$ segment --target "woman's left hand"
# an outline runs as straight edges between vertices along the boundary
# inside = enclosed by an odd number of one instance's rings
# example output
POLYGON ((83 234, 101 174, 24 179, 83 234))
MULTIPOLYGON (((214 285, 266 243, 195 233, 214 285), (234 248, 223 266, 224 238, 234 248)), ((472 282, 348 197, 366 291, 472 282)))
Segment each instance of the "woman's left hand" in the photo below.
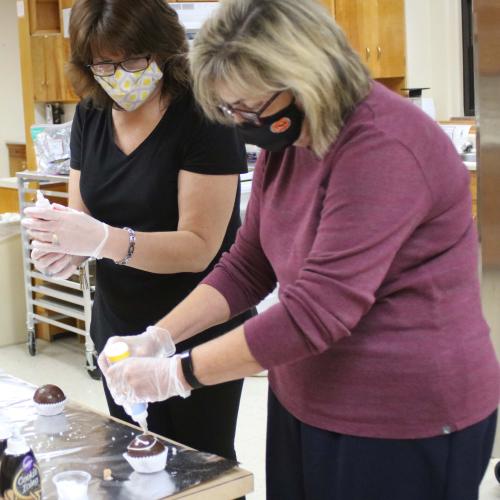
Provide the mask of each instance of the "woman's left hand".
POLYGON ((169 358, 128 358, 118 362, 110 367, 105 376, 108 385, 116 403, 120 405, 132 405, 137 403, 162 401, 175 396, 186 398, 190 395, 191 389, 185 382, 180 380, 178 374, 179 354, 169 358))
POLYGON ((33 240, 33 248, 47 252, 64 253, 74 255, 98 257, 108 237, 108 226, 86 214, 58 204, 54 204, 47 208, 37 207, 30 207, 25 209, 22 224, 28 230, 28 234, 33 240))

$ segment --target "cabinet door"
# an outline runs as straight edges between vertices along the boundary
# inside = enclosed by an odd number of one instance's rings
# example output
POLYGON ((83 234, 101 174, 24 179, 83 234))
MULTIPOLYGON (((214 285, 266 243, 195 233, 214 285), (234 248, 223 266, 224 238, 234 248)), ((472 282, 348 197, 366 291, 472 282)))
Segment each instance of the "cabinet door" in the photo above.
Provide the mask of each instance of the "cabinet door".
POLYGON ((377 67, 378 63, 375 48, 377 46, 378 34, 378 7, 377 0, 335 0, 335 18, 338 24, 342 27, 352 47, 358 52, 362 60, 369 68, 374 75, 377 71, 377 67))
POLYGON ((31 37, 31 47, 33 83, 34 98, 35 102, 42 102, 47 100, 47 89, 46 80, 47 82, 45 59, 45 36, 39 36, 35 35, 31 37))
POLYGON ((376 47, 377 69, 377 78, 387 78, 400 77, 406 75, 405 30, 404 0, 378 0, 378 43, 376 47))
POLYGON ((77 101, 64 74, 64 66, 69 57, 69 43, 59 34, 52 35, 35 35, 31 37, 32 63, 34 90, 34 98, 35 102, 68 102, 77 101))

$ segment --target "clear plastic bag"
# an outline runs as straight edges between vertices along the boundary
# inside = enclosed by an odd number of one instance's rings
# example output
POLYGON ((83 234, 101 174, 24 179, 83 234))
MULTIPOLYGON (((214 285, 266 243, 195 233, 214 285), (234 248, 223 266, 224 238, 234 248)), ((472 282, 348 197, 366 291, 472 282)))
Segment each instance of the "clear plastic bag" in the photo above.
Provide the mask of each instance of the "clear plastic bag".
POLYGON ((31 134, 35 148, 38 170, 43 173, 54 175, 68 175, 70 170, 70 144, 71 128, 72 122, 60 124, 47 124, 33 125, 31 128, 31 134))

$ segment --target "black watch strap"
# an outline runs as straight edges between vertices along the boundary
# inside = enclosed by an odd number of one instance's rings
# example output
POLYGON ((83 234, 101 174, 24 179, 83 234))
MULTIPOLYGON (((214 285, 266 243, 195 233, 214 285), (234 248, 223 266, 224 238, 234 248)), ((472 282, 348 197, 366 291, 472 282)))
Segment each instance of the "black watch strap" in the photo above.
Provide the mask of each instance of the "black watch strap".
POLYGON ((194 389, 200 388, 205 386, 194 376, 194 371, 191 354, 191 349, 180 353, 181 365, 184 377, 189 385, 194 389))

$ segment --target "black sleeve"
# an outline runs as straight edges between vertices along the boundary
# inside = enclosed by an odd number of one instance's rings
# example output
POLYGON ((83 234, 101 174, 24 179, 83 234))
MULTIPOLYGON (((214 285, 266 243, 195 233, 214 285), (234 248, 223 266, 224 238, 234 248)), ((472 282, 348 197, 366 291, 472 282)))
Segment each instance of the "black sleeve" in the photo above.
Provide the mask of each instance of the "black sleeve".
POLYGON ((71 129, 70 148, 70 166, 72 169, 79 170, 81 169, 81 164, 82 144, 81 146, 83 122, 82 115, 84 111, 82 103, 79 103, 76 108, 75 114, 73 120, 71 129))
POLYGON ((211 175, 219 175, 247 173, 247 162, 245 146, 235 127, 228 127, 214 123, 194 112, 192 119, 186 128, 186 139, 184 153, 184 159, 181 169, 196 173, 211 175))

